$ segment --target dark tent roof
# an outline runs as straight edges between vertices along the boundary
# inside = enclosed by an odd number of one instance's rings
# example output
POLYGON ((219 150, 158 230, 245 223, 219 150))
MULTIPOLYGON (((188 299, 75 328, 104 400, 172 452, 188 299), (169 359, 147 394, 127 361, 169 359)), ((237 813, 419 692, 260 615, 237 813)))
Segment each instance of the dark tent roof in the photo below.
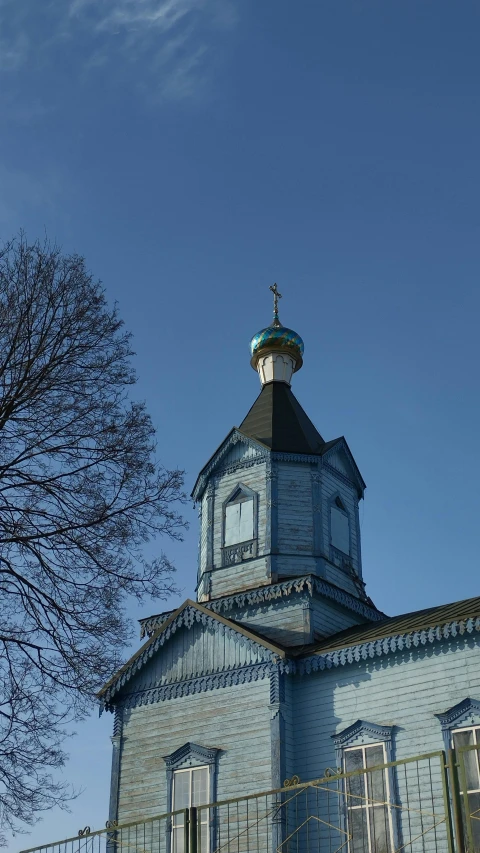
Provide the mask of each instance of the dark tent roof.
MULTIPOLYGON (((243 434, 264 444, 274 451, 305 454, 321 454, 326 449, 326 443, 304 411, 287 384, 283 382, 271 382, 263 387, 261 392, 239 428, 243 434)), ((329 447, 336 442, 328 442, 329 447)))

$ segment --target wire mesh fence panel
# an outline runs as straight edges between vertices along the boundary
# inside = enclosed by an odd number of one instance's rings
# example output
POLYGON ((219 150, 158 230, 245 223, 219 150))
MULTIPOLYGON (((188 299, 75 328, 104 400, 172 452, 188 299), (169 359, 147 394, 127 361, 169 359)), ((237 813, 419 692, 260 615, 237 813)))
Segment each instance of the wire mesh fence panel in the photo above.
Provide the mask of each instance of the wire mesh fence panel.
POLYGON ((404 761, 370 766, 303 784, 289 786, 280 790, 246 798, 221 802, 209 807, 209 833, 198 839, 198 853, 308 853, 398 853, 405 850, 414 853, 449 853, 453 851, 444 754, 439 752, 404 761))
MULTIPOLYGON (((296 778, 281 789, 189 808, 141 822, 107 827, 102 831, 90 832, 88 827, 74 838, 22 853, 403 853, 454 853, 450 816, 450 793, 444 752, 438 752, 394 762, 375 764, 376 751, 363 749, 362 755, 351 754, 349 761, 353 769, 306 783, 298 783, 296 778)), ((469 826, 475 818, 480 827, 480 804, 470 796, 473 792, 468 788, 468 769, 472 762, 470 757, 463 760, 463 787, 461 791, 469 826)), ((480 853, 475 827, 470 833, 469 853, 480 853)))
POLYGON ((21 853, 187 853, 188 847, 186 840, 188 829, 188 814, 187 809, 152 818, 141 822, 117 825, 108 822, 105 829, 93 831, 88 826, 78 832, 77 836, 66 839, 43 846, 23 851, 21 853))

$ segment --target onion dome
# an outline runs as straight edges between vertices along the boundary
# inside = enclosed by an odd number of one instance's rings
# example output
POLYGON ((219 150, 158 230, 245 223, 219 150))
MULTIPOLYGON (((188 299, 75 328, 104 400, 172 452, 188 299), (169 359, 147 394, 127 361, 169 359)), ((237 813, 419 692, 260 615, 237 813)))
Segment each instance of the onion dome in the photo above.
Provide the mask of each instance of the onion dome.
POLYGON ((259 372, 262 385, 272 381, 282 381, 290 384, 291 375, 301 368, 303 363, 304 344, 302 338, 293 330, 283 326, 279 320, 278 311, 278 300, 281 296, 276 284, 270 287, 274 295, 274 314, 273 323, 253 336, 250 343, 251 361, 251 366, 259 372))
POLYGON ((267 350, 285 350, 293 355, 296 361, 295 370, 299 370, 303 363, 304 343, 299 334, 292 330, 281 325, 277 325, 272 325, 260 331, 251 339, 250 348, 252 359, 252 366, 257 367, 254 362, 259 354, 267 350))

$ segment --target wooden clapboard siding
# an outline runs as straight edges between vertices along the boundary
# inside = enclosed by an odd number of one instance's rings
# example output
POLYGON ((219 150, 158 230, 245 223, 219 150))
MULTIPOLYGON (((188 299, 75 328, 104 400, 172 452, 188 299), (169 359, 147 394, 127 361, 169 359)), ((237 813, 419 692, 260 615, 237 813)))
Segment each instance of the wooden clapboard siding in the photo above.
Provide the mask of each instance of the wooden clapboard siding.
POLYGON ((257 587, 266 584, 269 580, 268 567, 266 557, 260 557, 259 559, 237 564, 220 570, 213 571, 211 577, 211 585, 212 597, 219 597, 240 591, 257 587))
POLYGON ((266 526, 267 522, 265 462, 261 462, 250 467, 216 476, 214 492, 213 531, 213 567, 210 591, 212 597, 222 596, 246 588, 251 588, 269 582, 269 571, 265 555, 266 526), (240 483, 252 490, 258 497, 256 504, 257 558, 243 561, 226 567, 222 567, 223 529, 223 507, 225 502, 240 483))
POLYGON ((277 573, 279 579, 290 577, 299 577, 303 575, 317 573, 317 560, 311 555, 300 554, 296 555, 291 555, 279 554, 276 560, 277 573))
POLYGON ((312 618, 312 626, 313 630, 317 635, 324 636, 329 636, 354 625, 366 621, 362 616, 339 605, 332 601, 328 601, 318 597, 314 597, 311 602, 312 618))
POLYGON ((288 554, 313 555, 313 518, 311 465, 302 464, 279 463, 278 468, 278 548, 280 555, 283 551, 288 554))
POLYGON ((297 596, 270 602, 261 606, 250 606, 236 609, 233 618, 247 628, 260 632, 266 637, 285 646, 301 645, 306 642, 310 642, 310 637, 306 634, 304 616, 304 605, 308 600, 303 596, 297 596))
POLYGON ((358 504, 358 498, 353 482, 350 486, 344 480, 337 477, 334 472, 325 467, 322 471, 322 514, 323 538, 327 548, 330 549, 330 509, 332 501, 338 494, 348 513, 350 526, 350 556, 352 565, 357 573, 361 575, 359 555, 359 536, 357 508, 358 504))
POLYGON ((359 719, 384 725, 394 726, 394 756, 399 759, 430 751, 443 749, 444 744, 440 724, 434 716, 468 697, 480 699, 480 647, 470 639, 463 647, 455 650, 446 642, 410 653, 391 655, 381 660, 357 663, 300 677, 295 677, 293 710, 295 722, 294 734, 295 746, 295 770, 303 779, 314 778, 323 774, 324 769, 336 761, 331 735, 341 731, 359 719))
POLYGON ((169 755, 188 741, 222 750, 219 758, 217 794, 219 799, 245 795, 255 790, 267 790, 271 782, 271 756, 269 694, 269 679, 258 682, 187 696, 133 709, 125 712, 124 733, 119 790, 119 821, 137 820, 167 811, 170 805, 166 802, 166 769, 162 756, 169 755))
POLYGON ((223 505, 240 482, 258 495, 258 525, 259 553, 263 553, 265 542, 266 512, 266 480, 265 463, 260 463, 255 466, 218 477, 215 489, 214 524, 214 566, 222 566, 222 539, 223 505))

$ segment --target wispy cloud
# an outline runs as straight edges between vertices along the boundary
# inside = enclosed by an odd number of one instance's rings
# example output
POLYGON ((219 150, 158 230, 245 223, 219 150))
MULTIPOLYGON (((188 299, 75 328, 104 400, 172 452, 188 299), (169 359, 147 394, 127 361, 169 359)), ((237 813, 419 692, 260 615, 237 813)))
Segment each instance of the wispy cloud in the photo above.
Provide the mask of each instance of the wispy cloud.
POLYGON ((25 33, 18 33, 12 40, 6 37, 0 36, 0 71, 9 71, 17 69, 27 61, 29 50, 29 41, 25 33))
POLYGON ((34 175, 31 171, 8 168, 0 164, 0 233, 2 237, 14 234, 32 216, 37 216, 41 214, 45 228, 57 214, 58 206, 66 191, 67 181, 64 175, 50 169, 39 175, 34 175))
POLYGON ((222 52, 224 35, 236 22, 238 0, 52 0, 47 4, 39 4, 37 0, 25 0, 25 5, 17 0, 0 0, 0 72, 17 70, 38 63, 44 66, 57 58, 61 50, 68 51, 68 61, 78 63, 78 77, 116 70, 123 81, 125 64, 132 68, 131 82, 146 91, 150 88, 153 96, 177 100, 191 98, 199 94, 213 75, 222 52), (31 14, 19 14, 19 7, 25 12, 27 5, 31 14))

